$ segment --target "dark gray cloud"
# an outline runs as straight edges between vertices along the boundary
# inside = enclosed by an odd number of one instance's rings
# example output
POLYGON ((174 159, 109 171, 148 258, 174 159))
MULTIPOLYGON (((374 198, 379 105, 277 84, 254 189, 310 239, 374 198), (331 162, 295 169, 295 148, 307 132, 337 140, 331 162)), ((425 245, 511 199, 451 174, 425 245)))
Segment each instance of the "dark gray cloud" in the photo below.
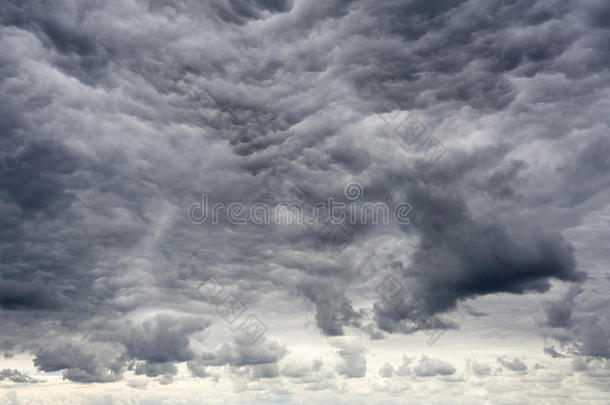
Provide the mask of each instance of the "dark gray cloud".
POLYGON ((292 6, 292 0, 260 0, 251 2, 240 0, 231 0, 226 3, 222 2, 215 2, 212 7, 216 8, 218 17, 223 21, 238 24, 245 24, 250 20, 264 18, 265 14, 269 15, 273 13, 284 12, 289 11, 292 6))
POLYGON ((600 300, 596 305, 604 309, 600 311, 597 307, 593 312, 588 308, 582 308, 576 300, 586 291, 581 285, 570 286, 563 296, 557 301, 547 302, 545 310, 546 318, 542 325, 549 328, 545 333, 550 338, 558 342, 561 350, 557 351, 553 345, 544 348, 544 352, 555 358, 566 357, 566 354, 588 356, 606 359, 610 357, 609 329, 605 299, 600 300))
POLYGON ((607 359, 610 358, 610 335, 608 332, 608 326, 606 321, 600 317, 595 316, 591 316, 585 318, 580 322, 576 331, 579 352, 583 355, 599 357, 607 359))
POLYGON ((548 326, 553 328, 564 327, 568 327, 572 325, 572 313, 576 297, 585 290, 579 286, 571 286, 563 298, 559 301, 555 302, 551 302, 547 304, 546 312, 547 318, 546 322, 548 326))
POLYGON ((46 289, 43 283, 39 281, 30 281, 0 280, 0 305, 4 308, 9 310, 26 309, 55 309, 60 307, 60 300, 56 295, 46 289))
POLYGON ((88 344, 76 341, 75 342, 65 341, 41 349, 35 354, 34 363, 39 369, 46 372, 63 371, 63 378, 82 383, 105 382, 110 382, 115 381, 120 378, 125 370, 126 366, 125 362, 115 350, 112 346, 106 346, 88 344))
POLYGON ((177 370, 175 363, 193 360, 195 356, 190 347, 189 336, 204 329, 209 325, 200 319, 189 317, 173 317, 167 314, 159 314, 138 324, 120 322, 118 323, 107 322, 105 330, 96 330, 96 325, 89 325, 89 340, 60 340, 35 352, 34 364, 41 370, 47 372, 62 371, 65 379, 83 383, 110 382, 120 379, 127 370, 133 370, 136 375, 145 375, 149 377, 176 375, 177 370))
MULTIPOLYGON (((609 8, 605 1, 362 0, 313 2, 298 0, 165 1, 7 1, 0 4, 0 132, 0 314, 3 320, 0 347, 8 355, 29 354, 42 372, 59 372, 74 383, 116 382, 128 373, 170 384, 184 363, 194 377, 215 377, 221 368, 261 386, 283 376, 312 390, 336 389, 319 364, 282 364, 291 344, 271 337, 252 345, 239 333, 224 342, 203 339, 209 333, 233 333, 212 302, 196 292, 197 283, 213 275, 253 313, 268 316, 278 335, 291 335, 285 326, 286 312, 310 313, 323 338, 363 332, 380 345, 392 334, 450 330, 458 335, 465 325, 450 316, 457 307, 481 297, 506 293, 517 311, 525 296, 554 293, 555 285, 569 284, 566 295, 547 299, 542 334, 553 341, 543 349, 552 358, 577 355, 598 359, 610 357, 608 303, 592 292, 598 280, 609 281, 600 273, 608 237, 570 238, 570 232, 609 204, 608 76, 609 8), (213 203, 283 202, 282 184, 295 183, 314 201, 347 201, 343 187, 355 178, 364 186, 361 202, 410 203, 412 223, 381 226, 350 224, 340 228, 347 236, 338 241, 304 226, 233 224, 225 218, 217 224, 188 223, 184 210, 206 192, 213 203), (379 273, 394 275, 408 286, 409 298, 398 307, 375 294, 375 281, 357 274, 357 257, 381 238, 413 242, 414 252, 406 258, 395 251, 379 253, 379 273), (398 113, 412 113, 446 149, 436 163, 407 145, 386 120, 398 113), (189 252, 196 252, 197 272, 191 277, 178 277, 174 268, 189 252)), ((447 377, 457 372, 450 363, 425 357, 380 369, 380 376, 447 377)), ((365 348, 338 343, 337 374, 350 378, 368 378, 365 348)), ((517 372, 528 371, 523 361, 500 357, 501 366, 517 372)), ((494 376, 489 366, 473 362, 471 369, 477 377, 494 376)), ((466 312, 478 319, 493 311, 472 304, 466 312)), ((302 322, 303 334, 314 330, 302 322)))
POLYGON ((169 362, 161 363, 139 362, 135 367, 135 375, 144 375, 148 377, 155 377, 162 376, 161 381, 160 379, 161 384, 167 384, 172 382, 173 380, 172 376, 176 374, 178 370, 174 363, 169 362))
POLYGON ((344 291, 324 281, 310 282, 299 287, 304 295, 316 304, 316 321, 317 325, 326 335, 333 336, 339 336, 344 335, 344 331, 343 326, 358 326, 361 315, 354 310, 350 302, 344 295, 344 291))
POLYGON ((543 348, 544 352, 544 353, 549 355, 554 358, 560 358, 567 357, 557 351, 553 346, 548 346, 543 348))
POLYGON ((7 380, 11 381, 15 383, 29 383, 27 384, 35 383, 39 383, 43 381, 31 377, 15 369, 11 370, 12 369, 4 369, 0 371, 0 381, 7 380))
POLYGON ((513 358, 511 361, 507 356, 502 356, 504 357, 499 357, 497 360, 502 366, 512 371, 519 372, 523 372, 527 371, 527 367, 523 361, 517 358, 513 358))
POLYGON ((231 343, 224 343, 211 352, 205 352, 201 355, 187 363, 188 368, 194 376, 202 378, 212 376, 210 371, 218 367, 229 366, 232 372, 239 375, 246 373, 251 380, 275 378, 280 376, 280 369, 278 363, 287 353, 285 346, 276 341, 265 338, 260 339, 252 345, 245 334, 238 333, 231 343))
POLYGON ((416 189, 410 195, 414 205, 430 211, 426 217, 427 221, 422 228, 422 248, 416 253, 414 273, 422 276, 423 298, 429 302, 433 311, 443 311, 455 306, 456 300, 470 296, 498 292, 523 293, 529 291, 545 291, 550 288, 549 277, 570 281, 582 280, 583 274, 576 270, 572 247, 561 235, 540 233, 521 223, 516 229, 486 220, 478 222, 469 215, 462 199, 440 189, 435 190, 434 194, 424 193, 424 201, 419 200, 421 190, 416 189), (458 236, 468 234, 468 242, 458 236))
POLYGON ((202 324, 200 320, 192 318, 181 319, 177 319, 167 315, 160 314, 153 318, 145 321, 140 325, 131 325, 127 327, 128 334, 123 342, 128 354, 134 358, 152 363, 182 362, 193 359, 194 355, 189 346, 189 335, 194 332, 203 330, 208 324, 202 324))

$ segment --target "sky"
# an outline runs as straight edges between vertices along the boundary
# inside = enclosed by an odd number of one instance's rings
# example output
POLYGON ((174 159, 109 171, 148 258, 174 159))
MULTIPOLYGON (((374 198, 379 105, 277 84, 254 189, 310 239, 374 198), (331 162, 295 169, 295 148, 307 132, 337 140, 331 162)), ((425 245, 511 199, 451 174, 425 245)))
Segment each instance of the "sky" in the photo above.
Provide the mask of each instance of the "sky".
POLYGON ((250 0, 4 0, 0 5, 0 335, 0 405, 381 404, 610 404, 610 158, 610 3, 603 0, 250 0))

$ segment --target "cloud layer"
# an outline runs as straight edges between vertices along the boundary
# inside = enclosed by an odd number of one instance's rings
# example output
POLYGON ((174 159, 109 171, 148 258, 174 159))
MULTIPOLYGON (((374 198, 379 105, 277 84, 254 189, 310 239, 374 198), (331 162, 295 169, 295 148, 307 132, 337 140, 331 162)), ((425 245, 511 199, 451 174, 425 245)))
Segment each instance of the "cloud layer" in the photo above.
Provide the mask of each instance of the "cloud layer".
MULTIPOLYGON (((306 1, 302 0, 215 1, 115 0, 107 2, 59 0, 53 3, 9 0, 0 5, 0 132, 0 311, 3 321, 0 344, 7 363, 0 375, 6 384, 45 385, 17 362, 24 357, 38 373, 60 373, 65 383, 167 388, 185 383, 219 384, 224 394, 260 392, 270 398, 306 390, 311 401, 338 397, 356 403, 350 394, 373 395, 410 390, 409 383, 433 392, 438 384, 467 387, 508 379, 498 387, 534 383, 569 397, 581 388, 564 383, 576 373, 586 381, 594 404, 608 374, 610 315, 606 294, 608 285, 609 117, 610 7, 602 0, 489 1, 479 0, 306 1), (210 222, 195 224, 186 212, 206 194, 210 205, 255 207, 294 203, 307 207, 331 200, 365 216, 376 215, 370 207, 401 207, 404 221, 331 223, 323 214, 314 224, 210 222), (565 366, 557 375, 528 359, 535 338, 541 358, 565 366), (431 345, 446 339, 451 350, 435 355, 426 345, 404 348, 424 335, 431 345), (474 358, 460 347, 466 341, 484 341, 486 358, 474 358), (496 338, 520 333, 522 345, 510 352, 496 338), (356 198, 346 191, 348 184, 358 185, 356 198)), ((490 385, 487 392, 509 391, 490 385)))

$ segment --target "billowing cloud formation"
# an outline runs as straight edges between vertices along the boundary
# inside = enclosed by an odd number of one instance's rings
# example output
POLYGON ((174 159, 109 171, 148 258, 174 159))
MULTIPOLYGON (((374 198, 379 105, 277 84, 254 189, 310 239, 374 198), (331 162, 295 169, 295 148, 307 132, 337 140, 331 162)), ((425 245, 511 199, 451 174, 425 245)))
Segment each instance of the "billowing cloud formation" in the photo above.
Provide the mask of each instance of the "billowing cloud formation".
POLYGON ((475 376, 480 378, 487 377, 491 375, 493 371, 491 367, 489 365, 475 361, 471 361, 467 364, 469 368, 475 376))
POLYGON ((129 355, 134 358, 147 361, 153 363, 162 363, 171 361, 178 362, 182 362, 193 359, 194 353, 190 350, 188 337, 191 333, 202 330, 206 325, 195 319, 176 319, 166 315, 157 315, 155 318, 145 321, 140 325, 128 327, 128 334, 125 338, 124 344, 129 355))
POLYGON ((517 358, 512 358, 514 359, 510 360, 505 356, 498 358, 497 360, 501 365, 510 370, 517 372, 523 372, 527 370, 527 367, 524 362, 517 358))
MULTIPOLYGON (((562 349, 568 353, 604 358, 610 358, 610 325, 607 321, 608 310, 605 306, 603 311, 596 312, 577 310, 576 300, 585 290, 580 286, 571 286, 559 300, 546 303, 545 313, 546 317, 542 325, 548 327, 547 336, 557 341, 562 349)), ((555 358, 567 357, 564 353, 558 351, 552 345, 544 348, 544 352, 555 358)))
POLYGON ((346 325, 358 326, 358 322, 361 316, 353 308, 348 299, 344 297, 344 292, 339 289, 335 288, 330 284, 321 281, 307 283, 301 287, 304 295, 315 303, 316 307, 316 322, 318 326, 323 332, 329 336, 340 336, 344 334, 343 326, 346 325))
POLYGON ((431 377, 438 376, 448 376, 454 374, 456 371, 455 367, 448 363, 438 359, 430 358, 423 354, 418 361, 414 363, 414 359, 403 355, 403 361, 396 371, 396 375, 401 376, 431 377))
POLYGON ((548 303, 546 310, 547 318, 547 325, 552 328, 563 327, 568 327, 572 325, 572 313, 576 297, 584 291, 581 286, 572 286, 561 301, 548 303))
POLYGON ((175 374, 177 370, 174 363, 194 359, 194 354, 190 349, 189 337, 192 333, 203 330, 207 324, 196 318, 174 318, 167 314, 160 314, 139 324, 125 323, 108 325, 117 329, 108 336, 108 332, 98 332, 92 342, 66 339, 56 344, 45 347, 36 352, 34 364, 43 371, 64 371, 64 378, 79 382, 109 382, 118 380, 126 370, 133 368, 136 374, 152 377, 175 374))
POLYGON ((260 339, 255 344, 251 344, 246 336, 242 334, 237 334, 232 343, 225 343, 220 346, 213 352, 207 352, 187 363, 189 369, 195 377, 206 377, 210 376, 207 370, 212 367, 228 366, 238 373, 242 370, 249 372, 251 377, 255 379, 264 378, 274 378, 279 376, 279 368, 278 363, 286 354, 286 349, 283 345, 276 341, 267 339, 260 339))
POLYGON ((7 379, 15 383, 40 383, 41 381, 37 379, 33 378, 14 369, 13 370, 9 369, 0 370, 0 381, 7 379))
POLYGON ((124 362, 118 355, 111 346, 107 346, 88 344, 80 342, 75 342, 65 341, 42 349, 37 352, 33 363, 41 370, 46 372, 63 371, 64 378, 74 381, 86 383, 95 382, 108 382, 115 381, 120 378, 125 366, 124 362))
POLYGON ((301 378, 310 375, 310 373, 320 371, 323 363, 320 359, 313 361, 311 365, 300 365, 293 363, 288 364, 282 368, 282 375, 292 378, 301 378))
POLYGON ((335 343, 338 349, 339 349, 337 353, 340 359, 340 361, 337 367, 337 372, 342 375, 348 378, 355 378, 364 377, 367 371, 367 362, 365 356, 365 349, 357 344, 350 342, 339 341, 335 343))
MULTIPOLYGON (((277 393, 283 379, 312 391, 335 391, 334 377, 347 384, 379 376, 389 384, 397 377, 451 377, 458 371, 447 360, 424 357, 397 365, 372 355, 359 343, 333 343, 343 335, 371 337, 371 347, 391 347, 400 335, 477 333, 470 318, 462 323, 451 315, 467 301, 469 316, 492 323, 494 332, 542 333, 549 361, 581 355, 602 371, 610 353, 610 312, 602 291, 607 291, 609 178, 609 8, 606 1, 360 0, 268 0, 192 1, 140 0, 43 2, 7 0, 0 5, 0 174, 0 348, 8 356, 30 356, 38 369, 78 383, 118 383, 125 377, 168 385, 186 369, 203 384, 226 372, 235 381, 235 391, 253 389, 277 393), (227 213, 251 212, 251 207, 296 202, 308 208, 330 200, 361 212, 365 203, 402 208, 403 221, 332 224, 323 216, 313 224, 264 224, 227 217, 227 213), (187 216, 187 208, 204 198, 223 215, 198 222, 187 216), (540 295, 545 318, 536 332, 523 325, 523 314, 531 314, 531 301, 540 295), (497 307, 481 308, 477 300, 504 299, 513 316, 505 325, 496 323, 497 307), (266 336, 253 343, 242 321, 253 314, 264 323, 266 336), (298 349, 323 362, 283 364, 292 344, 298 349), (390 275, 403 284, 390 299, 380 284, 390 275), (213 299, 201 293, 200 283, 214 278, 220 293, 213 299), (184 257, 194 257, 197 270, 187 275, 175 271, 184 257), (347 183, 360 185, 357 199, 344 191, 347 183), (232 313, 221 307, 228 296, 238 305, 232 313), (414 247, 406 255, 402 243, 414 247)), ((519 357, 497 359, 514 377, 529 370, 519 357)), ((476 377, 496 377, 489 365, 471 363, 476 377)))

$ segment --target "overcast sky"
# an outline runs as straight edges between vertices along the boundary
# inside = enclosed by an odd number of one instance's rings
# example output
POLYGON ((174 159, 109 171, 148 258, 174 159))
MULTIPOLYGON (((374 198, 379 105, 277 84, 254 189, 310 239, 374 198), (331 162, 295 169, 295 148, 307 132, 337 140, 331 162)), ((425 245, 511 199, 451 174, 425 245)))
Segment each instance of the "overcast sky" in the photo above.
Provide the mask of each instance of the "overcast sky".
POLYGON ((603 0, 314 0, 3 0, 0 5, 0 351, 0 404, 150 405, 155 404, 610 404, 610 134, 610 2, 603 0))

